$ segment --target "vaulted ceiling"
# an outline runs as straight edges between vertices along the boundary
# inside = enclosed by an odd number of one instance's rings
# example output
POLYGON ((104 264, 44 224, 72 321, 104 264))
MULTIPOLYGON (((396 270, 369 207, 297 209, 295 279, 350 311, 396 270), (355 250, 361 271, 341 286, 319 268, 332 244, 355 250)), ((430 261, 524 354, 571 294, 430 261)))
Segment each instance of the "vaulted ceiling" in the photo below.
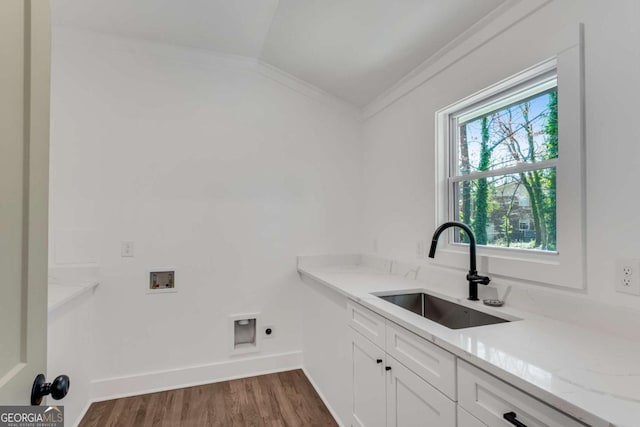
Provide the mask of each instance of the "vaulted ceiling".
POLYGON ((259 59, 324 90, 358 107, 363 107, 506 0, 179 0, 56 0, 52 2, 52 24, 199 48, 259 59))

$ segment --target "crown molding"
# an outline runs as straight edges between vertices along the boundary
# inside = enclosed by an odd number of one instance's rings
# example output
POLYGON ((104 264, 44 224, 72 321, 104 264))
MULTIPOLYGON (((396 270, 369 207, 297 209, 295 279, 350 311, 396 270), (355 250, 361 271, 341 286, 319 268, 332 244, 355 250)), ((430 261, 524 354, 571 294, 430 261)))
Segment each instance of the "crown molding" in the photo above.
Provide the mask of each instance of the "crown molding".
POLYGON ((298 78, 286 72, 259 59, 256 59, 256 71, 262 75, 275 81, 289 88, 306 96, 319 101, 337 109, 346 114, 358 120, 361 118, 361 109, 312 84, 298 78))

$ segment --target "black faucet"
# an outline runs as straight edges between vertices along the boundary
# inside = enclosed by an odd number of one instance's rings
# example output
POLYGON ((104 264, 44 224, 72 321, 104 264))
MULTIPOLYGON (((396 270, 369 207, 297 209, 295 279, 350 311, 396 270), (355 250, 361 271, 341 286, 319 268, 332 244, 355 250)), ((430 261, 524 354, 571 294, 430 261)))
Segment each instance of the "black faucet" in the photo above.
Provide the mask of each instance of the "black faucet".
POLYGON ((485 285, 490 284, 490 277, 478 275, 476 267, 476 244, 475 237, 471 229, 466 224, 451 221, 453 222, 447 222, 439 226, 434 233, 429 253, 429 258, 434 258, 439 237, 442 232, 447 229, 453 227, 458 227, 465 231, 469 238, 470 256, 470 264, 469 271, 466 277, 469 283, 469 295, 468 300, 474 301, 478 301, 478 283, 485 285))

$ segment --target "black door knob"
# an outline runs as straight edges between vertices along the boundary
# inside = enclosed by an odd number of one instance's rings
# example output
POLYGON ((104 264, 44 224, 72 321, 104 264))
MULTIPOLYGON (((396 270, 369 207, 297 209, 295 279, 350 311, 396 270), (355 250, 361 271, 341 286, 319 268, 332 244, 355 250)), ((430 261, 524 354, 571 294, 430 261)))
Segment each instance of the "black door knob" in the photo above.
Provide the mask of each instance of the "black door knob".
POLYGON ((376 362, 378 364, 380 364, 384 361, 381 359, 377 359, 376 362))
POLYGON ((63 398, 67 395, 70 385, 70 378, 66 375, 60 375, 54 379, 53 383, 46 383, 44 374, 38 374, 35 379, 32 387, 31 398, 31 405, 40 405, 44 396, 50 395, 55 401, 63 398))
POLYGON ((386 366, 385 369, 387 371, 389 371, 393 368, 390 366, 386 366))

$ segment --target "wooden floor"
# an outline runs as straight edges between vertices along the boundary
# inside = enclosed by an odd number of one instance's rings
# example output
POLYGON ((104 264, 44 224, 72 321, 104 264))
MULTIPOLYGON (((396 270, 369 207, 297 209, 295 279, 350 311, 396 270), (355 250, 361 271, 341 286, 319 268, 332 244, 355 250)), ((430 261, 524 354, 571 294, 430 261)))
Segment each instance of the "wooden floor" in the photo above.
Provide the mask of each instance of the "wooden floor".
POLYGON ((209 426, 338 426, 301 370, 285 372, 149 394, 101 402, 92 404, 81 422, 79 427, 100 426, 141 426, 192 426, 196 427, 209 426))

